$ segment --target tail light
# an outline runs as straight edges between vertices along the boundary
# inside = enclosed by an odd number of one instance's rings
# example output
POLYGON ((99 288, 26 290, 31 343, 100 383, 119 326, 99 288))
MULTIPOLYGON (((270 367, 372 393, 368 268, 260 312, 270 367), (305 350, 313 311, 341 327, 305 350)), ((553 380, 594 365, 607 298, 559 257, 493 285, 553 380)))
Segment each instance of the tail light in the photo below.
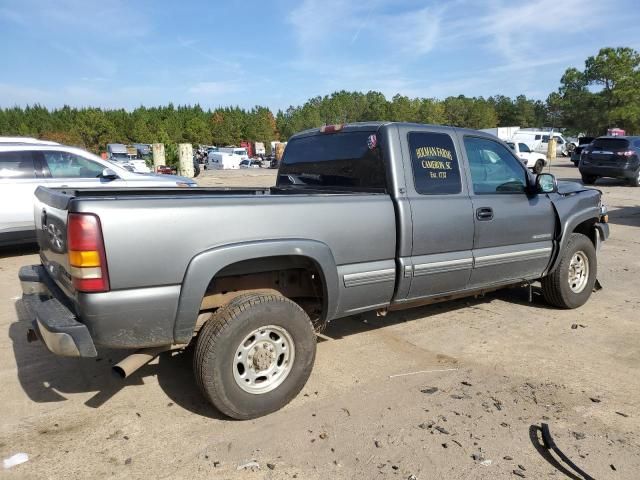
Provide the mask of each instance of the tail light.
POLYGON ((95 214, 79 213, 69 213, 67 227, 68 253, 70 267, 70 272, 74 287, 80 292, 105 292, 109 290, 109 281, 103 237, 99 219, 95 214))
POLYGON ((618 152, 618 155, 622 156, 627 157, 633 156, 635 153, 635 151, 633 150, 626 150, 628 151, 624 151, 618 152))

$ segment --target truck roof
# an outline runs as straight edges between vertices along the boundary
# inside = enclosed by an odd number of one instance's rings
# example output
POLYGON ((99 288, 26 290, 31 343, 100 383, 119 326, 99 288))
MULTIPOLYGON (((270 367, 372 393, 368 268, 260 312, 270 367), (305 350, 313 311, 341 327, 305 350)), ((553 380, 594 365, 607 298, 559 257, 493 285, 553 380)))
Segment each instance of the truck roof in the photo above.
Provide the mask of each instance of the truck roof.
MULTIPOLYGON (((342 132, 357 131, 361 130, 370 131, 376 130, 383 126, 392 125, 422 127, 432 127, 439 130, 444 131, 448 130, 488 137, 489 138, 495 138, 494 135, 478 130, 444 125, 426 124, 411 122, 374 121, 368 122, 358 122, 343 124, 340 130, 342 132)), ((308 129, 294 134, 291 139, 303 136, 309 136, 321 133, 320 132, 320 128, 316 127, 317 128, 308 129)))

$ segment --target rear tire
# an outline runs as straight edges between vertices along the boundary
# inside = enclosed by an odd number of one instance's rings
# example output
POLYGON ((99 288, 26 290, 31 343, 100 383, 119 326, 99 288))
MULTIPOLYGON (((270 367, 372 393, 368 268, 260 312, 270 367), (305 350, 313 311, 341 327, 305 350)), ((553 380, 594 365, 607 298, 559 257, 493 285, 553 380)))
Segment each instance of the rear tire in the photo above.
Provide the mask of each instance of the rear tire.
POLYGON ((544 162, 541 160, 537 160, 533 168, 533 172, 536 174, 540 174, 543 170, 544 166, 544 162))
POLYGON ((558 265, 552 273, 541 280, 543 296, 548 303, 559 308, 572 309, 582 306, 590 297, 597 278, 597 258, 594 246, 590 239, 582 234, 572 233, 561 255, 558 265))
POLYGON ((596 181, 598 177, 597 176, 589 175, 584 175, 584 173, 582 176, 582 180, 583 184, 588 185, 593 185, 596 181))
POLYGON ((316 340, 313 326, 307 314, 300 306, 283 296, 262 294, 248 294, 239 296, 227 305, 217 310, 212 317, 202 328, 197 340, 194 358, 194 370, 197 383, 205 397, 223 414, 236 419, 249 419, 259 417, 280 409, 292 400, 306 384, 314 364, 316 349, 316 340))
POLYGON ((634 187, 639 187, 640 185, 640 167, 636 173, 634 178, 629 179, 629 184, 634 187))

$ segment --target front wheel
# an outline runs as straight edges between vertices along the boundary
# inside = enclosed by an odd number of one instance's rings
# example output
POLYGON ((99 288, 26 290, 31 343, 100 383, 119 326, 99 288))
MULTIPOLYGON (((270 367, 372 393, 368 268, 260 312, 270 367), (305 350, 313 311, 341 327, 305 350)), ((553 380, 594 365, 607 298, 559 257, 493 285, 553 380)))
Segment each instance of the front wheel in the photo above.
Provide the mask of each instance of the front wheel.
POLYGON ((202 328, 197 340, 194 358, 194 369, 197 383, 206 398, 219 410, 227 416, 237 419, 251 419, 276 411, 291 401, 306 384, 315 361, 316 341, 313 326, 306 312, 294 302, 280 295, 246 294, 238 297, 225 307, 221 307, 202 328))
POLYGON ((597 258, 594 246, 590 239, 582 234, 572 233, 561 255, 558 265, 552 273, 541 280, 543 296, 547 302, 559 308, 572 309, 582 306, 590 296, 597 278, 597 258))
POLYGON ((584 175, 583 173, 582 178, 582 180, 583 184, 588 185, 592 185, 596 182, 597 178, 596 176, 590 175, 584 175))

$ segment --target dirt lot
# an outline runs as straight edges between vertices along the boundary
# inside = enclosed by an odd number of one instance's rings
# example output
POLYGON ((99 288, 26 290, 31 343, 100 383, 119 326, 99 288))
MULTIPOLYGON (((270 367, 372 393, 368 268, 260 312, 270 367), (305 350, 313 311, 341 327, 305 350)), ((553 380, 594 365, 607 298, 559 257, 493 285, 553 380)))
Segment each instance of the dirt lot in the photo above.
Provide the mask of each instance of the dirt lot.
MULTIPOLYGON (((476 299, 468 299, 395 313, 380 319, 371 314, 334 321, 319 345, 315 369, 306 388, 288 407, 267 417, 245 423, 224 419, 202 399, 192 379, 190 353, 165 354, 123 383, 110 377, 109 366, 124 354, 106 350, 96 359, 77 360, 54 357, 39 343, 26 343, 26 325, 19 323, 14 304, 21 292, 16 273, 21 265, 38 262, 34 250, 0 251, 0 324, 5 333, 0 341, 0 404, 3 410, 0 428, 0 458, 19 452, 29 453, 30 461, 1 473, 8 478, 216 478, 227 479, 414 478, 568 478, 548 461, 538 444, 536 426, 547 422, 559 448, 592 478, 637 479, 640 471, 640 369, 639 279, 640 273, 640 191, 613 180, 598 183, 611 210, 612 236, 600 253, 599 279, 605 288, 576 312, 550 309, 537 294, 530 305, 526 289, 511 289, 476 299), (260 467, 238 468, 254 460, 260 467), (404 377, 393 375, 428 370, 404 377)), ((274 170, 207 174, 201 180, 202 185, 268 185, 274 180, 274 170)), ((552 170, 560 178, 575 178, 578 172, 567 160, 558 160, 552 170)))

